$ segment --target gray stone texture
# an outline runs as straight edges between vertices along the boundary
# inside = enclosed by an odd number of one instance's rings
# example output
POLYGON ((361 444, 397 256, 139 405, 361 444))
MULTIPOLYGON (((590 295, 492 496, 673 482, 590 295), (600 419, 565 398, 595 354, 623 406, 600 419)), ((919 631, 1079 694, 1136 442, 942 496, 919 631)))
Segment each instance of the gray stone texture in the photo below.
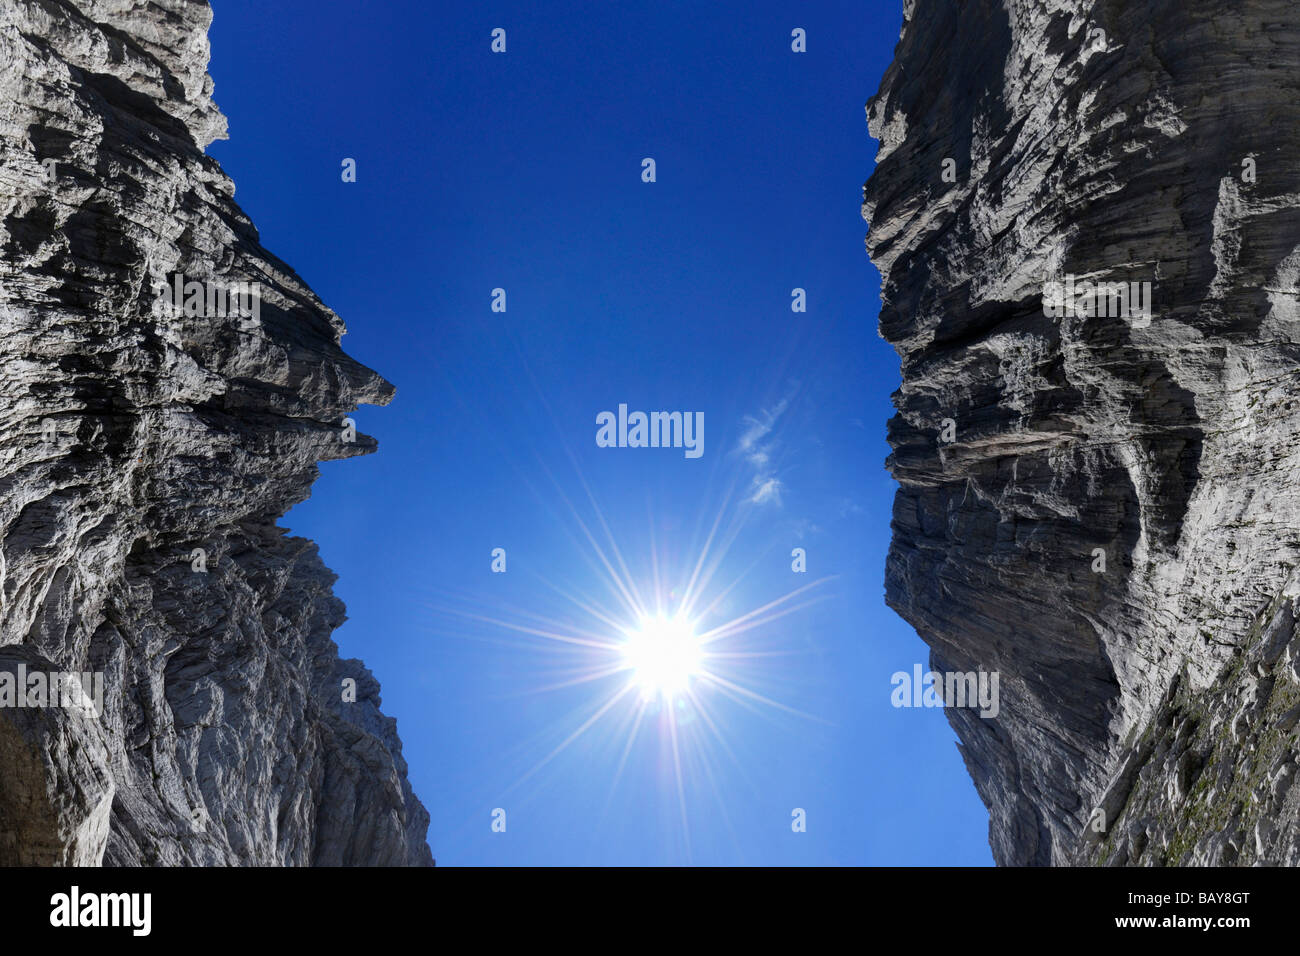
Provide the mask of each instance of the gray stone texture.
POLYGON ((320 461, 373 452, 373 438, 342 441, 342 419, 360 403, 386 404, 394 388, 340 350, 343 323, 288 266, 262 247, 256 229, 233 200, 234 184, 203 150, 226 132, 207 71, 210 6, 195 0, 0 0, 0 615, 0 671, 19 666, 105 673, 104 713, 97 718, 69 710, 0 708, 0 863, 144 865, 419 865, 433 862, 425 838, 429 816, 411 791, 393 720, 380 713, 379 686, 359 661, 340 659, 330 634, 346 618, 314 545, 275 526, 290 506, 307 498, 320 461), (155 284, 178 272, 193 280, 261 283, 260 316, 172 316, 154 310, 155 284), (207 573, 190 569, 194 548, 207 551, 207 573), (342 702, 343 679, 357 681, 357 702, 342 702), (57 161, 54 182, 46 179, 46 159, 57 161))
POLYGON ((868 252, 884 277, 879 330, 901 356, 902 379, 888 433, 897 483, 886 598, 929 645, 936 670, 998 670, 1002 679, 999 717, 949 709, 967 767, 990 814, 990 843, 999 864, 1300 864, 1300 788, 1294 787, 1300 693, 1300 414, 1300 20, 1294 0, 965 0, 908 0, 894 61, 868 107, 870 130, 880 141, 878 166, 863 190, 868 252), (1068 275, 1091 280, 1152 282, 1154 305, 1149 326, 1125 316, 1046 316, 1042 306, 1043 282, 1068 275), (955 423, 955 442, 940 442, 943 419, 955 423), (956 182, 943 181, 943 159, 955 159, 956 182), (1105 553, 1106 571, 1093 572, 1095 548, 1105 553))

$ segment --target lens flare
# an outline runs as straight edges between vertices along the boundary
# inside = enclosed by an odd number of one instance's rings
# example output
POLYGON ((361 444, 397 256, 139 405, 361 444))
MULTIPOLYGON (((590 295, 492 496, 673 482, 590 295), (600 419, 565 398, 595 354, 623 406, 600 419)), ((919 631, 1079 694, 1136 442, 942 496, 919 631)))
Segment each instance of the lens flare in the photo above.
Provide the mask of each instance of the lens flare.
POLYGON ((708 789, 729 832, 725 793, 729 771, 749 782, 744 750, 733 745, 749 715, 826 723, 821 717, 796 709, 766 693, 767 685, 779 684, 790 668, 777 660, 805 654, 808 641, 784 630, 782 622, 828 596, 810 594, 834 576, 811 581, 764 600, 746 601, 747 585, 765 559, 761 554, 738 559, 736 545, 755 512, 737 504, 738 478, 721 489, 716 506, 702 512, 690 540, 658 543, 658 527, 672 524, 650 512, 649 532, 640 535, 609 521, 570 450, 582 498, 578 503, 542 460, 531 464, 552 483, 547 493, 534 486, 526 468, 521 480, 556 516, 575 548, 579 576, 557 581, 542 567, 530 569, 529 606, 505 604, 502 594, 454 596, 454 603, 435 610, 473 623, 469 637, 518 649, 548 652, 534 661, 536 681, 520 693, 569 693, 588 686, 591 695, 569 696, 571 710, 539 729, 536 737, 520 742, 509 782, 491 791, 496 801, 532 782, 541 788, 544 770, 567 752, 584 775, 606 771, 610 790, 595 827, 598 831, 626 775, 658 781, 675 797, 683 858, 691 859, 691 807, 708 789), (641 559, 629 563, 624 553, 629 540, 644 548, 641 559))
POLYGON ((638 628, 627 632, 627 640, 621 649, 625 664, 632 672, 632 681, 646 700, 658 698, 667 703, 687 691, 692 680, 701 674, 704 656, 701 642, 691 622, 680 615, 671 618, 660 615, 642 619, 638 628))

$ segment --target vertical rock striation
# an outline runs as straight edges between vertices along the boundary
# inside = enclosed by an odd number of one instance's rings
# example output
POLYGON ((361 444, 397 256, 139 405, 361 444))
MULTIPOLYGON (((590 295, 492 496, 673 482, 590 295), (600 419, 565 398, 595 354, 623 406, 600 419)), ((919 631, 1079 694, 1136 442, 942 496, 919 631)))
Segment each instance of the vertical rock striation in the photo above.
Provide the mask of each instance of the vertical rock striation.
POLYGON ((0 673, 71 671, 104 674, 103 713, 64 708, 0 706, 0 864, 428 864, 427 813, 411 791, 393 720, 381 714, 378 685, 358 661, 340 659, 330 634, 345 618, 314 545, 275 526, 276 519, 309 495, 319 461, 372 452, 374 439, 343 440, 342 418, 360 403, 386 404, 394 388, 339 349, 343 324, 292 270, 260 246, 256 229, 233 201, 234 186, 203 150, 226 130, 207 71, 210 7, 196 0, 0 0, 0 331, 0 673), (178 274, 201 283, 258 283, 258 309, 176 316, 156 308, 156 286, 178 274), (206 552, 206 573, 192 570, 193 549, 206 552), (356 702, 343 702, 344 680, 356 681, 356 702))
POLYGON ((902 358, 888 466, 899 483, 886 576, 886 599, 928 643, 935 671, 999 671, 1001 712, 987 720, 971 709, 948 709, 967 766, 990 813, 990 843, 999 864, 1300 864, 1300 788, 1294 786, 1300 727, 1300 299, 1300 22, 1292 0, 1140 0, 907 0, 897 53, 867 111, 879 163, 863 191, 868 251, 884 277, 880 330, 902 358), (1150 283, 1151 321, 1113 301, 1076 299, 1074 309, 1044 309, 1044 286, 1073 277, 1074 282, 1150 283))

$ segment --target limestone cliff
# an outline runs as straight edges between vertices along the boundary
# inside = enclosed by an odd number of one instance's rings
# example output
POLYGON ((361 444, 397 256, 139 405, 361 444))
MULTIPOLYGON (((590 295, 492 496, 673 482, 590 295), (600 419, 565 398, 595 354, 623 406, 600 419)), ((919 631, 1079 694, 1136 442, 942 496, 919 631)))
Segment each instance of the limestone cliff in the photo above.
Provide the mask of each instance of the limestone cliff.
POLYGON ((103 674, 102 713, 52 706, 0 706, 0 864, 428 864, 427 814, 411 791, 393 720, 381 714, 377 683, 357 660, 340 660, 330 634, 345 618, 313 543, 289 536, 274 522, 309 493, 319 462, 373 451, 374 439, 348 435, 342 419, 360 403, 386 404, 393 386, 341 352, 342 323, 289 267, 261 247, 256 229, 233 201, 234 186, 203 150, 226 129, 207 73, 210 6, 196 0, 0 0, 0 529, 0 674, 71 672, 103 674), (162 285, 178 281, 219 290, 202 301, 176 297, 167 309, 162 285), (222 290, 238 282, 247 295, 221 303, 222 290), (356 681, 356 702, 343 699, 347 680, 356 681))
POLYGON ((1300 787, 1294 786, 1300 711, 1300 305, 1300 21, 1293 0, 907 0, 897 53, 868 109, 870 130, 880 141, 878 165, 863 191, 868 251, 884 277, 880 331, 902 358, 889 465, 898 482, 886 598, 929 645, 934 670, 1000 672, 1000 713, 990 720, 967 708, 948 709, 968 768, 990 813, 990 843, 1000 864, 1300 864, 1300 787), (1097 281, 1150 289, 1149 316, 1111 294, 1086 295, 1097 281))

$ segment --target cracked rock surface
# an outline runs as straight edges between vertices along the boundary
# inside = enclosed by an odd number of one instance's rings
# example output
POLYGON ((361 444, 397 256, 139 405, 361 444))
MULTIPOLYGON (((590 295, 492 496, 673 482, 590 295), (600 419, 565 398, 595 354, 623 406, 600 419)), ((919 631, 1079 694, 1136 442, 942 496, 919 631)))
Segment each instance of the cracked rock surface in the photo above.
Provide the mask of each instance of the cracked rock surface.
POLYGON ((1292 0, 1248 0, 1228 5, 1200 0, 907 0, 897 53, 868 109, 870 130, 880 141, 878 165, 863 191, 868 251, 884 277, 880 330, 901 356, 902 381, 889 430, 896 492, 886 598, 930 646, 933 670, 1000 672, 999 716, 949 708, 965 762, 989 813, 993 855, 1000 864, 1300 864, 1300 788, 1295 787, 1300 707, 1300 298, 1300 22, 1292 0), (1065 279, 1151 284, 1151 321, 1107 307, 1045 315, 1044 284, 1065 279))
POLYGON ((360 403, 387 404, 393 386, 340 350, 343 323, 286 264, 261 247, 256 229, 233 201, 234 185, 204 150, 226 132, 207 71, 210 6, 196 0, 0 0, 0 572, 0 675, 34 671, 103 673, 103 713, 56 707, 0 707, 0 864, 213 865, 421 865, 433 863, 425 838, 429 817, 411 790, 394 721, 381 713, 378 684, 358 660, 340 660, 331 634, 345 616, 314 545, 275 526, 278 518, 309 495, 320 462, 374 451, 373 438, 349 440, 342 419, 360 403), (156 286, 178 274, 198 283, 258 283, 260 308, 174 315, 156 308, 156 286))

